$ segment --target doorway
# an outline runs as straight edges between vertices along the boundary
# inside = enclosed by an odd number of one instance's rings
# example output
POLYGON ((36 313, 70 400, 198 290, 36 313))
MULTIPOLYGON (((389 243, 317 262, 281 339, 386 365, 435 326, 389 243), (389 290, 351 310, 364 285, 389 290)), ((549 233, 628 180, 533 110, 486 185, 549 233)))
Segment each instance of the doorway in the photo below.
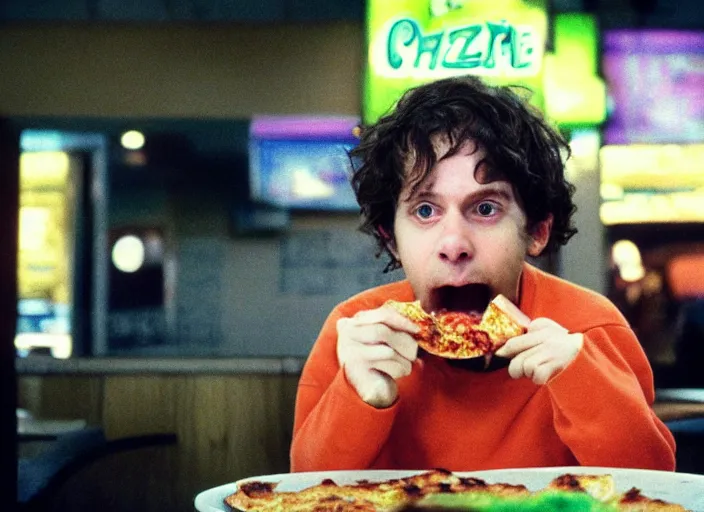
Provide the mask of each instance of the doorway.
POLYGON ((96 134, 31 129, 22 131, 20 137, 19 224, 17 271, 17 326, 15 345, 19 357, 38 352, 61 358, 99 353, 105 345, 107 213, 106 202, 106 141, 102 135, 96 134))

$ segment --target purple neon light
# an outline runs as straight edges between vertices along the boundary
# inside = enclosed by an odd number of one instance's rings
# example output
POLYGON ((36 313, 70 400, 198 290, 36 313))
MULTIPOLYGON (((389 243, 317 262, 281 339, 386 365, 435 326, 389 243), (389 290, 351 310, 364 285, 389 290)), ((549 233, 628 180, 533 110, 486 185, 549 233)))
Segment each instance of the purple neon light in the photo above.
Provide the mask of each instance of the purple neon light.
POLYGON ((250 130, 250 135, 255 138, 262 139, 277 139, 292 140, 301 139, 305 140, 338 139, 348 140, 354 138, 353 129, 361 123, 359 118, 351 116, 328 117, 324 116, 258 116, 251 119, 250 130))
POLYGON ((605 53, 611 52, 628 53, 665 54, 680 53, 704 53, 704 31, 669 30, 649 29, 617 29, 605 31, 603 39, 603 49, 605 53))
POLYGON ((652 143, 690 143, 704 140, 704 35, 704 31, 691 31, 640 29, 621 29, 608 31, 604 35, 604 49, 602 57, 602 71, 607 85, 612 107, 604 132, 604 143, 609 144, 652 143))

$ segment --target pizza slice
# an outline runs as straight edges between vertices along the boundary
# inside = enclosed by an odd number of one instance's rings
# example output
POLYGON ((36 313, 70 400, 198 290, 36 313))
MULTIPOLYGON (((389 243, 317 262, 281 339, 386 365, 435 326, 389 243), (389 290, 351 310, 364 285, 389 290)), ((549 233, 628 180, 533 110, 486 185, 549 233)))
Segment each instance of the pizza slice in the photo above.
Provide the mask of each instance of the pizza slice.
POLYGON ((390 510, 402 503, 415 500, 430 492, 440 492, 445 489, 466 489, 474 486, 448 471, 437 469, 404 478, 391 479, 375 482, 360 480, 352 484, 340 485, 330 479, 326 479, 317 484, 298 491, 288 492, 276 491, 276 483, 253 481, 241 484, 235 493, 225 498, 225 504, 234 510, 265 512, 296 512, 300 511, 335 512, 356 512, 367 511, 374 512, 390 510))
POLYGON ((488 483, 481 479, 462 477, 443 469, 435 469, 402 478, 377 481, 359 480, 352 484, 340 485, 330 479, 324 479, 318 484, 296 491, 276 491, 276 483, 253 481, 240 484, 237 491, 224 499, 224 503, 232 510, 267 512, 294 512, 305 511, 328 512, 382 512, 396 510, 399 506, 416 501, 431 494, 471 494, 481 496, 525 496, 531 493, 525 486, 499 483, 488 483))
POLYGON ((499 294, 490 302, 482 317, 479 328, 488 334, 492 344, 492 352, 496 351, 511 338, 525 333, 531 320, 527 315, 522 312, 519 308, 503 295, 499 294))
POLYGON ((226 497, 223 502, 231 509, 237 511, 278 512, 301 512, 315 510, 326 511, 333 510, 377 512, 378 504, 368 499, 375 496, 362 489, 356 489, 352 486, 343 487, 330 480, 324 480, 319 484, 294 492, 276 492, 276 484, 255 481, 241 485, 235 493, 226 497))
POLYGON ((435 469, 406 477, 375 481, 363 480, 341 485, 330 479, 324 479, 315 485, 295 491, 277 491, 275 482, 250 481, 239 484, 235 493, 225 497, 224 502, 231 510, 251 512, 447 512, 455 511, 490 512, 539 512, 552 511, 573 512, 688 512, 686 508, 680 505, 645 496, 635 487, 623 493, 617 492, 613 475, 564 474, 555 478, 545 488, 531 491, 524 485, 514 483, 488 482, 480 478, 460 476, 444 469, 435 469))
POLYGON ((503 295, 498 295, 490 303, 482 315, 455 311, 442 311, 429 313, 423 310, 419 301, 403 302, 390 300, 385 303, 394 308, 419 326, 421 330, 415 337, 421 348, 432 354, 451 359, 466 359, 483 356, 488 358, 510 338, 525 333, 530 320, 524 313, 503 295))
POLYGON ((577 474, 566 473, 552 480, 548 485, 548 489, 583 492, 588 494, 601 501, 607 501, 616 497, 616 486, 613 478, 610 474, 599 475, 577 474))
POLYGON ((688 512, 686 508, 678 504, 668 502, 658 499, 650 498, 643 495, 639 489, 635 488, 631 488, 630 490, 622 494, 615 501, 619 511, 624 512, 688 512))
POLYGON ((632 488, 624 493, 618 493, 613 476, 608 474, 597 475, 583 474, 576 475, 567 473, 559 476, 551 481, 547 487, 548 490, 553 490, 584 493, 589 495, 601 502, 613 505, 616 510, 623 512, 687 512, 687 509, 680 505, 644 496, 638 488, 632 488))

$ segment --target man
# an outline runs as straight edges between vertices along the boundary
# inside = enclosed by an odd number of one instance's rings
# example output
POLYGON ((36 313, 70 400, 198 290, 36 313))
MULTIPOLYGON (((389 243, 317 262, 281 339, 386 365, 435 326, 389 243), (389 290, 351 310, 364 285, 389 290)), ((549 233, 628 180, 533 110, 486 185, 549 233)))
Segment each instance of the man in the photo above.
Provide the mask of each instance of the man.
POLYGON ((346 469, 416 469, 438 467, 456 471, 500 468, 579 465, 674 469, 674 437, 651 410, 654 395, 652 370, 635 336, 620 312, 604 297, 539 270, 524 260, 558 248, 577 231, 571 226, 573 187, 564 180, 563 156, 569 152, 564 140, 512 89, 488 86, 474 78, 449 78, 418 87, 405 94, 392 112, 364 131, 352 156, 356 166, 352 181, 362 212, 362 230, 372 234, 391 258, 388 268, 402 267, 407 279, 362 292, 335 307, 325 323, 302 372, 297 397, 291 457, 291 471, 346 469), (426 311, 482 311, 496 294, 504 294, 532 319, 525 334, 512 338, 497 352, 492 364, 458 363, 419 351, 414 335, 418 327, 384 302, 419 300, 426 311))

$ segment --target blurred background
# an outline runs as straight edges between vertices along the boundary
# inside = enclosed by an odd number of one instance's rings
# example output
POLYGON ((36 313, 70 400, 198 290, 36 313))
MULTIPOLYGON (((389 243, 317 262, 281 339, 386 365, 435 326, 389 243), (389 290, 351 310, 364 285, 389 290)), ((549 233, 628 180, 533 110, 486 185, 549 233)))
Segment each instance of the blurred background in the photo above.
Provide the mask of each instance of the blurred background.
MULTIPOLYGON (((18 469, 20 503, 50 510, 80 510, 99 505, 115 510, 190 510, 196 492, 247 476, 287 471, 295 388, 301 366, 327 314, 338 301, 373 285, 403 278, 401 271, 382 273, 386 261, 375 258, 372 241, 357 232, 358 209, 347 181, 354 126, 375 121, 407 87, 445 75, 474 73, 492 82, 524 85, 534 91, 531 100, 564 133, 574 151, 566 172, 576 187, 578 235, 556 256, 535 261, 542 268, 611 297, 634 327, 653 367, 664 419, 679 421, 704 413, 704 207, 704 5, 698 0, 388 0, 349 1, 101 0, 4 0, 0 5, 0 150, 4 227, 3 296, 4 411, 7 439, 16 439, 18 469), (57 441, 75 437, 57 457, 57 441)), ((703 472, 700 434, 683 438, 679 469, 703 472)))

